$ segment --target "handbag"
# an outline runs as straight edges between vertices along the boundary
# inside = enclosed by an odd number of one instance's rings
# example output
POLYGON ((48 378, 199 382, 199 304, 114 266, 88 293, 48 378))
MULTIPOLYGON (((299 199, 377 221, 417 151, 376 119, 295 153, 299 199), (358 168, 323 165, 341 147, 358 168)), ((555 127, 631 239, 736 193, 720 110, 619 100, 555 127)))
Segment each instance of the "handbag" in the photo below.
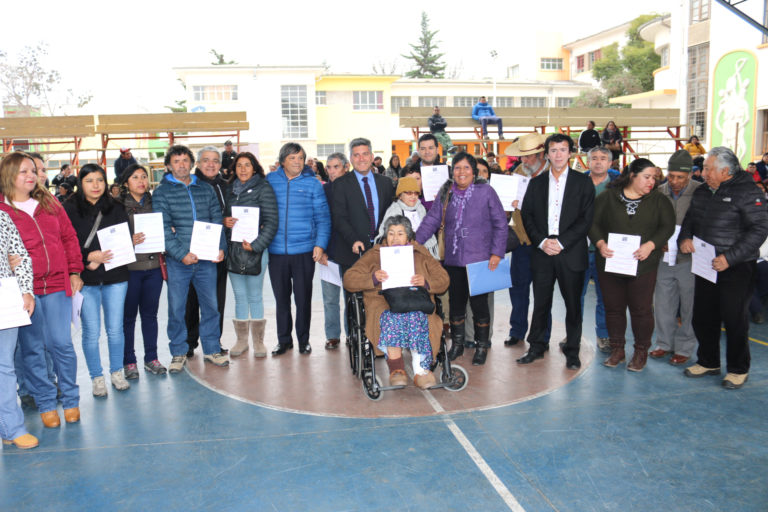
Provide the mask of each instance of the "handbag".
POLYGON ((161 274, 164 281, 168 281, 168 272, 167 267, 166 258, 164 253, 159 253, 158 255, 158 259, 160 266, 161 274))
POLYGON ((432 314, 435 309, 435 305, 432 301, 429 292, 423 287, 408 286, 386 289, 379 292, 385 299, 389 305, 391 313, 404 313, 420 311, 426 314, 432 314))
POLYGON ((437 235, 437 241, 439 261, 443 261, 445 258, 445 219, 447 207, 451 199, 452 194, 449 193, 443 206, 442 213, 441 223, 437 235))

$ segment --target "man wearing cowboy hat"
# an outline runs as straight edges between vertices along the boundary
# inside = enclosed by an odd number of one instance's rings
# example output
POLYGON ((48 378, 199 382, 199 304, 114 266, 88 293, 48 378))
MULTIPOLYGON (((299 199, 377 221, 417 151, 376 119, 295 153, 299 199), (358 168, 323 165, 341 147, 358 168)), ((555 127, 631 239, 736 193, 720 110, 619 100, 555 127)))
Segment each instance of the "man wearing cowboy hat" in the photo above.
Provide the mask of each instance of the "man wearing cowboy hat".
MULTIPOLYGON (((509 337, 504 341, 505 346, 512 346, 524 339, 528 328, 528 314, 532 276, 530 264, 531 242, 525 231, 519 204, 516 200, 513 204, 512 219, 512 228, 521 244, 512 251, 511 272, 512 286, 509 291, 512 308, 510 316, 510 326, 509 337)), ((521 158, 521 163, 513 173, 532 178, 549 169, 549 164, 545 157, 544 150, 545 137, 541 134, 534 132, 522 136, 506 148, 505 154, 509 156, 516 156, 521 158)), ((551 317, 549 324, 551 326, 551 317)))

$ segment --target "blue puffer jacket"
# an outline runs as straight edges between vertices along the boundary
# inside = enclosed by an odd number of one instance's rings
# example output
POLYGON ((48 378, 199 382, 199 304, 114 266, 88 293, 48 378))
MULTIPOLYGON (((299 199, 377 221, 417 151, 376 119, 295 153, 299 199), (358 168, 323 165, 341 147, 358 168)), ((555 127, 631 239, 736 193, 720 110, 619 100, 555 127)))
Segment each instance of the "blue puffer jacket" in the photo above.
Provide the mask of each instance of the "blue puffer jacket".
POLYGON ((288 255, 312 252, 316 245, 326 250, 330 238, 331 226, 330 211, 322 185, 308 166, 304 168, 300 175, 289 181, 281 165, 277 170, 267 175, 267 181, 273 188, 277 201, 279 220, 277 232, 269 247, 270 254, 288 255))
POLYGON ((473 108, 472 114, 472 118, 478 121, 480 117, 494 116, 496 115, 494 111, 492 106, 487 103, 482 103, 478 102, 473 108))
MULTIPOLYGON (((192 231, 195 220, 222 225, 222 217, 221 208, 213 187, 192 175, 190 185, 186 185, 176 179, 169 173, 162 180, 152 197, 153 208, 155 212, 161 212, 163 217, 166 251, 169 256, 180 261, 189 253, 192 231)), ((223 228, 220 243, 220 249, 226 250, 226 245, 223 228)))

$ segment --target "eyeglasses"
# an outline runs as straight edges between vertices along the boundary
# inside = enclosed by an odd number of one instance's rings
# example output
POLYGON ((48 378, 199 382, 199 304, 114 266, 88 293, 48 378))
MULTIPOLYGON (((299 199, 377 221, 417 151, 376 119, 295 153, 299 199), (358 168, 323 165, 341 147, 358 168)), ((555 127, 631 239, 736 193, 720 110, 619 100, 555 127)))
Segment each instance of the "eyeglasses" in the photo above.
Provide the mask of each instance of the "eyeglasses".
POLYGON ((411 191, 406 191, 401 193, 402 194, 410 195, 414 195, 418 196, 419 194, 419 192, 411 191))

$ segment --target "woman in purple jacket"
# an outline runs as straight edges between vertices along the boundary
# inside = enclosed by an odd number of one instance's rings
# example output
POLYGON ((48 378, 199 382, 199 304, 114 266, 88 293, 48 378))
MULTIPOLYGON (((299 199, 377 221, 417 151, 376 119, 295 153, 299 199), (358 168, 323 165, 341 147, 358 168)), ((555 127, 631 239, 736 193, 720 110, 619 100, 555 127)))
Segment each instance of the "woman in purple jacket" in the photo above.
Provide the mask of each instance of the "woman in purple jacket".
POLYGON ((439 230, 444 216, 445 261, 444 265, 450 277, 449 296, 449 312, 452 346, 448 355, 451 361, 463 354, 465 339, 465 315, 468 298, 474 318, 475 339, 477 346, 472 365, 484 365, 489 347, 490 314, 487 293, 470 297, 466 268, 467 264, 489 260, 489 270, 494 271, 505 254, 507 234, 507 219, 501 203, 495 191, 487 184, 474 183, 478 171, 476 159, 468 153, 460 152, 453 158, 453 181, 449 180, 442 187, 431 208, 417 231, 416 240, 422 244, 439 230))

